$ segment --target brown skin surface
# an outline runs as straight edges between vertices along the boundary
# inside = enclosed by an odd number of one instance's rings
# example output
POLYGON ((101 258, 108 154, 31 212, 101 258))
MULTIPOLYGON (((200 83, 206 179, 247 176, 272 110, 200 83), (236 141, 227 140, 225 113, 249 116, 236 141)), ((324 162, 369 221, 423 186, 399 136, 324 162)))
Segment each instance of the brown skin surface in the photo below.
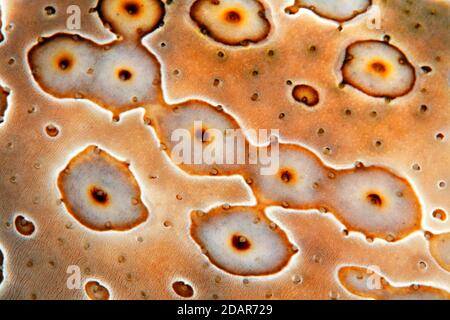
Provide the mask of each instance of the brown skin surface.
MULTIPOLYGON (((59 14, 48 17, 43 10, 47 3, 35 1, 26 4, 7 3, 1 14, 16 26, 7 33, 0 49, 3 56, 16 58, 14 64, 0 64, 1 83, 11 88, 8 116, 0 131, 0 207, 0 245, 5 257, 2 269, 8 271, 0 288, 0 297, 7 299, 56 298, 87 299, 85 292, 65 289, 67 266, 77 264, 81 268, 83 280, 95 279, 111 288, 111 297, 123 299, 178 298, 171 287, 175 277, 191 284, 197 297, 205 299, 330 298, 331 291, 343 299, 357 298, 343 288, 335 277, 336 271, 341 264, 376 265, 395 282, 435 283, 450 289, 450 276, 430 257, 425 236, 417 232, 402 241, 390 243, 379 240, 369 243, 358 234, 345 232, 332 214, 277 209, 269 216, 286 230, 301 250, 302 259, 292 259, 292 268, 272 277, 250 278, 246 286, 242 279, 213 268, 189 236, 190 210, 205 210, 223 203, 251 205, 255 197, 239 177, 189 177, 174 166, 159 148, 157 136, 143 121, 144 113, 136 110, 126 114, 116 124, 99 106, 83 101, 53 99, 33 82, 26 59, 22 59, 40 36, 64 32, 67 15, 59 14), (116 236, 109 233, 86 232, 69 214, 60 202, 55 178, 74 155, 72 150, 81 150, 93 142, 129 160, 142 186, 144 201, 155 208, 153 219, 135 230, 116 236), (12 220, 19 210, 27 213, 40 229, 33 240, 19 243, 12 220), (50 122, 61 128, 61 134, 50 140, 43 129, 50 122), (428 265, 425 271, 416 267, 422 259, 428 265), (294 276, 302 276, 302 285, 296 284, 294 276)), ((384 19, 383 30, 367 30, 363 24, 345 24, 340 32, 335 25, 325 24, 313 16, 284 18, 285 1, 274 0, 271 7, 277 34, 262 44, 238 50, 208 41, 193 31, 192 24, 176 19, 178 10, 188 12, 192 1, 175 1, 168 8, 166 25, 143 41, 161 62, 164 95, 167 104, 179 103, 189 97, 219 102, 236 117, 244 128, 280 128, 282 138, 306 145, 321 155, 326 163, 338 169, 347 168, 357 160, 370 164, 384 165, 408 177, 425 203, 423 221, 424 227, 442 231, 450 229, 449 221, 442 222, 432 218, 429 208, 450 208, 448 189, 439 190, 436 181, 448 180, 449 157, 446 139, 435 139, 438 133, 448 136, 447 127, 450 117, 444 106, 449 99, 447 87, 448 37, 444 4, 427 1, 407 3, 373 1, 381 7, 384 19), (433 71, 418 75, 417 85, 409 94, 390 103, 361 94, 350 87, 339 88, 339 55, 354 41, 370 38, 382 39, 386 33, 390 35, 393 44, 399 44, 414 66, 429 65, 433 71), (313 111, 300 109, 292 101, 292 86, 286 85, 287 79, 297 83, 297 79, 315 86, 327 103, 313 111), (374 148, 373 142, 378 138, 386 142, 383 148, 374 148), (420 163, 422 171, 416 172, 411 169, 411 163, 420 163), (320 154, 325 146, 331 147, 332 153, 320 154), (216 77, 222 81, 220 86, 213 86, 216 77), (420 105, 428 105, 428 111, 422 113, 420 105), (250 99, 257 92, 258 100, 250 99), (308 50, 314 44, 317 50, 308 50)), ((83 25, 80 35, 100 43, 110 43, 114 37, 106 31, 96 13, 88 12, 99 4, 94 0, 80 2, 83 25)), ((56 9, 62 13, 74 0, 60 0, 56 9)), ((148 118, 152 116, 152 107, 146 106, 148 118)))

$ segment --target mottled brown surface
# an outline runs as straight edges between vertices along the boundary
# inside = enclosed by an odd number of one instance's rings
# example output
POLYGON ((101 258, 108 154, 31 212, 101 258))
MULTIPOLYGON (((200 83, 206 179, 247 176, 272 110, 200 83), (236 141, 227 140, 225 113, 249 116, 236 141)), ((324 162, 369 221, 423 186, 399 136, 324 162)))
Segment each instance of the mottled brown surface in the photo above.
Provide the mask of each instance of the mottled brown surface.
MULTIPOLYGON (((227 203, 234 206, 255 205, 256 199, 242 177, 192 177, 176 167, 161 149, 155 131, 144 122, 144 116, 152 117, 153 108, 147 106, 123 114, 117 123, 105 109, 87 100, 58 99, 42 91, 33 79, 26 56, 38 38, 69 31, 66 27, 66 9, 74 0, 59 0, 55 6, 56 13, 50 16, 45 13, 46 1, 1 1, 4 40, 0 45, 0 83, 10 89, 5 121, 0 128, 0 249, 4 256, 0 299, 89 299, 85 286, 93 281, 106 287, 110 299, 180 299, 173 287, 174 282, 181 281, 193 287, 194 298, 207 299, 345 299, 360 298, 343 287, 336 275, 341 266, 378 266, 393 287, 404 287, 415 283, 450 291, 450 276, 431 256, 424 230, 441 233, 450 231, 450 220, 433 219, 433 209, 450 210, 449 187, 439 182, 450 182, 449 125, 450 121, 448 79, 450 36, 448 32, 449 6, 447 1, 373 1, 382 11, 382 30, 367 29, 363 14, 343 24, 340 31, 337 24, 301 10, 296 15, 287 15, 284 10, 292 1, 264 1, 275 28, 265 41, 242 48, 223 45, 202 34, 188 16, 192 1, 174 1, 166 7, 165 25, 144 38, 143 43, 161 64, 163 96, 167 105, 197 98, 222 107, 245 128, 278 128, 283 141, 304 145, 321 156, 322 161, 336 169, 351 168, 356 161, 387 167, 410 182, 418 193, 423 210, 421 230, 393 244, 379 239, 369 243, 361 233, 351 233, 329 212, 289 210, 278 208, 265 209, 267 216, 285 230, 289 238, 300 250, 279 273, 269 276, 244 278, 226 273, 211 264, 190 236, 191 211, 208 209, 227 203), (143 201, 152 213, 147 222, 126 233, 100 233, 85 228, 70 216, 61 202, 57 186, 57 175, 80 150, 93 143, 129 162, 141 188, 143 201), (382 40, 386 34, 390 36, 390 43, 399 47, 416 69, 416 84, 410 93, 391 102, 368 96, 349 86, 340 87, 341 76, 339 71, 347 45, 362 39, 382 40), (292 84, 307 83, 319 91, 320 103, 314 108, 300 106, 292 97, 292 84), (17 235, 13 219, 21 212, 36 224, 37 232, 29 239, 17 235), (78 265, 82 273, 82 289, 67 289, 67 267, 78 265), (45 127, 51 123, 60 129, 57 137, 48 137, 45 127), (432 72, 423 72, 422 66, 431 66, 432 72), (214 79, 220 79, 222 85, 214 86, 214 79), (382 148, 375 143, 382 140, 382 148)), ((88 9, 97 7, 97 0, 77 1, 82 13, 82 29, 76 33, 99 44, 111 43, 117 37, 105 29, 97 13, 88 9)))

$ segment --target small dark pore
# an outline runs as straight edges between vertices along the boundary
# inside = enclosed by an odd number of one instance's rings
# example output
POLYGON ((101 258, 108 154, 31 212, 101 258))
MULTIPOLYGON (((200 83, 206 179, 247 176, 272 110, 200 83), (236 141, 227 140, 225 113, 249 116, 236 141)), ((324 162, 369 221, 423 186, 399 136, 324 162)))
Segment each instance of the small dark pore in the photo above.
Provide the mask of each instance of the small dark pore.
POLYGON ((99 188, 95 187, 93 187, 90 191, 92 198, 97 202, 101 204, 105 204, 108 202, 109 198, 107 193, 103 190, 99 188))
POLYGON ((225 15, 225 18, 227 22, 234 23, 239 23, 241 21, 241 17, 239 13, 233 10, 229 10, 225 15))
POLYGON ((237 234, 234 234, 232 238, 232 244, 234 248, 240 251, 244 251, 248 250, 251 246, 251 244, 249 240, 245 237, 241 235, 237 234))
POLYGON ((121 81, 127 81, 131 79, 132 77, 132 75, 130 71, 126 70, 120 70, 119 73, 119 77, 121 81))
POLYGON ((292 179, 293 178, 291 173, 289 171, 285 170, 283 171, 282 171, 280 176, 282 181, 286 183, 289 183, 292 179))
POLYGON ((381 198, 378 194, 372 193, 368 195, 367 196, 367 200, 373 205, 379 207, 381 207, 383 203, 381 198))
POLYGON ((135 15, 139 13, 139 8, 138 4, 137 4, 133 2, 129 2, 124 5, 124 9, 126 10, 129 15, 135 15))

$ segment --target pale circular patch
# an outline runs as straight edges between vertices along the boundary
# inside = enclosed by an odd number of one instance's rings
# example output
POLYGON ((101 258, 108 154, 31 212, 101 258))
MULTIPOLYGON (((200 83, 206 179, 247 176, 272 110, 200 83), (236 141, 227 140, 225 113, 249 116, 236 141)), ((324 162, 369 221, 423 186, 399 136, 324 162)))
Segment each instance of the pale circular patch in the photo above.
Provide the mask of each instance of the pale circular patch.
MULTIPOLYGON (((276 155, 271 159, 280 161, 274 173, 263 172, 261 168, 270 168, 266 164, 250 165, 253 182, 251 186, 254 191, 257 198, 267 204, 282 205, 287 205, 291 208, 319 208, 323 201, 323 194, 329 179, 327 176, 327 170, 316 156, 308 150, 297 146, 289 145, 279 145, 279 157, 276 155)), ((266 151, 275 152, 273 147, 266 151)), ((274 169, 276 164, 274 163, 274 169)))
POLYGON ((76 93, 85 92, 91 81, 88 75, 88 71, 94 67, 99 57, 97 49, 89 42, 67 35, 57 35, 39 44, 32 49, 29 54, 29 60, 33 75, 36 80, 43 89, 53 95, 62 98, 69 97, 74 98, 76 93))
POLYGON ((219 268, 236 275, 266 275, 278 272, 285 267, 293 254, 292 247, 285 233, 268 220, 263 213, 253 208, 236 207, 226 210, 221 208, 215 209, 205 214, 192 213, 191 235, 212 262, 219 268))
POLYGON ((334 191, 328 197, 329 201, 328 205, 334 209, 334 213, 346 226, 350 230, 359 231, 370 237, 376 237, 394 241, 404 237, 414 231, 420 229, 421 217, 421 206, 415 193, 407 181, 396 176, 385 169, 374 167, 362 168, 339 172, 334 183, 334 191))
POLYGON ((97 231, 107 231, 111 230, 122 231, 129 230, 147 220, 148 210, 142 202, 140 189, 127 164, 118 160, 107 153, 94 146, 90 146, 73 158, 64 170, 58 176, 58 186, 62 196, 63 202, 70 214, 84 226, 97 231))
POLYGON ((159 91, 158 86, 154 84, 159 82, 159 66, 156 61, 143 47, 125 44, 118 44, 103 53, 102 59, 97 62, 91 91, 94 96, 105 105, 113 107, 114 105, 114 109, 124 109, 149 103, 155 103, 159 101, 159 91))
POLYGON ((198 0, 192 5, 190 14, 192 19, 207 33, 215 40, 230 45, 242 45, 250 42, 255 43, 261 41, 267 37, 270 31, 271 27, 270 23, 266 17, 265 13, 266 9, 258 0, 217 0, 213 1, 207 0, 198 0))
POLYGON ((174 106, 170 109, 166 109, 162 114, 157 115, 152 123, 161 141, 167 149, 169 155, 176 164, 180 165, 191 174, 203 175, 218 174, 231 174, 247 163, 248 144, 244 133, 233 118, 220 109, 203 102, 195 101, 174 106))
POLYGON ((381 41, 370 40, 356 42, 347 47, 345 60, 342 69, 342 73, 344 82, 349 84, 367 94, 371 96, 378 97, 396 98, 405 95, 411 91, 414 85, 416 76, 414 68, 403 53, 396 47, 381 41))
POLYGON ((164 18, 165 10, 163 2, 159 0, 101 0, 99 4, 99 9, 100 15, 103 21, 110 24, 114 32, 123 36, 123 37, 132 39, 141 37, 157 28, 164 18))
POLYGON ((326 0, 296 0, 294 5, 288 8, 289 12, 296 12, 300 8, 306 8, 311 10, 317 14, 322 17, 340 22, 343 22, 349 20, 362 13, 366 12, 371 4, 371 0, 332 0, 334 1, 326 0))

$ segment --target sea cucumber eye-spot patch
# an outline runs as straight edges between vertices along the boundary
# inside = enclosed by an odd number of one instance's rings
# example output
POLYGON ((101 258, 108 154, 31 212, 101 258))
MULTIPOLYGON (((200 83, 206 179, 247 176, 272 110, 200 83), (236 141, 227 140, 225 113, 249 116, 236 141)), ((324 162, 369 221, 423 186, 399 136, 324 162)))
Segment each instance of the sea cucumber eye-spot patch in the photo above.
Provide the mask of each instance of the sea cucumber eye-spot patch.
POLYGON ((371 4, 371 0, 337 0, 333 1, 323 0, 295 0, 295 4, 291 6, 286 8, 286 13, 292 14, 296 13, 301 8, 305 8, 311 10, 320 16, 327 19, 334 20, 338 22, 343 22, 349 20, 362 13, 366 12, 371 4))
POLYGON ((192 5, 190 15, 200 28, 215 40, 222 43, 230 45, 244 45, 250 42, 256 43, 266 38, 270 32, 271 26, 265 14, 265 7, 257 0, 222 0, 218 1, 202 0, 198 0, 192 5))
POLYGON ((348 228, 362 232, 371 237, 379 237, 391 241, 401 238, 420 228, 421 218, 421 207, 415 192, 407 181, 398 177, 384 169, 373 167, 364 167, 338 173, 334 183, 335 188, 334 193, 330 195, 330 201, 329 205, 333 207, 337 215, 348 228))
POLYGON ((263 213, 253 208, 236 207, 225 210, 221 208, 214 209, 206 214, 192 213, 191 235, 213 264, 227 272, 237 275, 266 275, 276 273, 285 267, 293 254, 292 247, 284 231, 268 220, 263 213))
POLYGON ((280 205, 286 203, 292 208, 304 208, 319 207, 322 194, 316 186, 324 188, 327 182, 327 172, 323 165, 316 156, 307 150, 300 147, 289 145, 280 145, 279 154, 279 167, 277 171, 272 174, 261 174, 261 166, 250 166, 254 169, 252 177, 253 179, 252 187, 255 191, 256 197, 265 203, 271 203, 280 205))
POLYGON ((362 267, 350 266, 339 268, 338 273, 339 280, 344 288, 353 294, 362 298, 385 300, 448 300, 450 297, 450 293, 440 289, 432 287, 414 284, 407 287, 394 287, 385 279, 381 275, 370 269, 362 267))
POLYGON ((191 102, 178 105, 173 109, 170 109, 156 116, 156 120, 153 124, 158 135, 162 142, 167 148, 172 159, 179 164, 183 169, 192 174, 203 175, 209 175, 214 170, 223 174, 230 174, 239 168, 239 164, 245 164, 247 153, 247 142, 244 134, 234 119, 224 112, 210 105, 200 102, 193 101, 191 102), (240 163, 237 156, 242 155, 243 160, 240 163), (195 160, 200 155, 201 157, 200 161, 195 160))
POLYGON ((128 230, 144 222, 148 216, 148 210, 142 202, 140 188, 127 164, 118 160, 106 152, 94 146, 90 146, 72 159, 64 170, 59 174, 58 184, 64 204, 71 215, 82 224, 88 228, 98 231, 106 231, 110 230, 123 231, 128 230))
POLYGON ((84 91, 90 80, 87 74, 88 70, 93 68, 97 61, 98 57, 98 53, 94 46, 90 43, 79 39, 64 35, 57 35, 33 47, 29 54, 29 60, 31 69, 34 77, 41 87, 46 91, 57 97, 74 97, 76 93, 84 91))
POLYGON ((164 18, 165 10, 163 2, 159 0, 101 0, 99 7, 100 14, 104 22, 109 23, 112 27, 113 31, 127 38, 132 38, 141 37, 157 28, 164 18))
POLYGON ((127 44, 118 44, 107 50, 97 64, 95 70, 95 75, 93 79, 93 83, 92 92, 106 105, 118 106, 118 109, 133 105, 137 105, 145 103, 154 103, 159 99, 157 87, 153 84, 159 77, 158 64, 146 50, 140 47, 131 46, 127 44))
POLYGON ((159 65, 155 57, 140 45, 117 42, 109 45, 101 46, 78 36, 64 35, 59 34, 47 39, 33 47, 29 53, 29 61, 33 76, 43 90, 59 98, 65 98, 88 99, 111 111, 116 116, 125 111, 148 104, 160 103, 160 74, 159 65))
POLYGON ((442 233, 444 234, 433 235, 430 240, 429 245, 431 254, 441 267, 450 272, 450 233, 442 233))
POLYGON ((370 96, 379 97, 395 98, 405 95, 411 91, 415 82, 415 70, 404 54, 396 47, 385 42, 372 40, 355 42, 347 48, 346 55, 342 69, 342 73, 344 82, 349 84, 370 96))

